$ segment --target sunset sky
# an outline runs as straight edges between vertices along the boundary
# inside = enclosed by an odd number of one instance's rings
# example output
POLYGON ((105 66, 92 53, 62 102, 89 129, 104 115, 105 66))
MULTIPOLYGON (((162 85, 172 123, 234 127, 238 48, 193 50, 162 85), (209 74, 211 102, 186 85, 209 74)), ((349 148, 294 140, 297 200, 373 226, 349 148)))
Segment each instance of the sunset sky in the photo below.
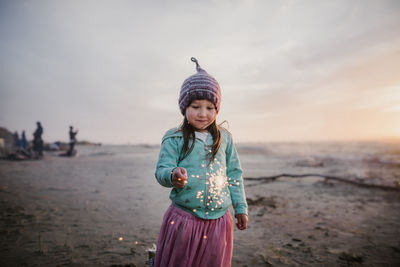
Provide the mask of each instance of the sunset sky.
POLYGON ((400 1, 371 0, 315 1, 112 1, 0 1, 0 125, 12 131, 25 129, 30 140, 37 120, 43 123, 45 141, 68 140, 68 126, 73 125, 79 129, 78 139, 114 144, 125 143, 159 143, 165 131, 179 124, 182 119, 178 106, 178 94, 183 80, 195 72, 195 65, 189 58, 195 56, 203 68, 217 79, 222 89, 221 111, 216 119, 220 122, 227 120, 235 142, 307 141, 362 140, 400 138, 400 1))

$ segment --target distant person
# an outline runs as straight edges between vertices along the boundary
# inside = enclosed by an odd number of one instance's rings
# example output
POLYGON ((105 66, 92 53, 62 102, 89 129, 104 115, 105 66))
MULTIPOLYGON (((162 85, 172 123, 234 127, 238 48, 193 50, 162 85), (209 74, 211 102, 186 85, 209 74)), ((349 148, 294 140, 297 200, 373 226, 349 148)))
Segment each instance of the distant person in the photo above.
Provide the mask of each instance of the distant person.
POLYGON ((40 157, 43 157, 43 151, 44 143, 42 137, 43 132, 43 128, 40 122, 38 120, 37 125, 37 127, 34 133, 33 134, 34 137, 33 142, 33 149, 36 154, 40 157))
POLYGON ((19 139, 19 135, 17 131, 15 131, 13 135, 14 142, 14 146, 18 149, 22 148, 21 147, 21 140, 19 139))
POLYGON ((24 149, 26 149, 28 145, 28 143, 26 137, 25 130, 23 130, 21 136, 20 143, 21 141, 21 147, 24 149))
POLYGON ((68 156, 72 156, 74 151, 74 147, 76 142, 76 135, 78 134, 78 130, 77 129, 74 133, 73 128, 73 126, 70 126, 69 129, 69 136, 70 140, 69 145, 69 149, 67 153, 68 156))
POLYGON ((196 59, 190 59, 196 63, 197 73, 191 76, 185 80, 180 90, 179 105, 183 118, 183 122, 179 127, 168 130, 163 137, 155 174, 157 180, 161 185, 172 189, 170 194, 171 204, 165 213, 158 239, 155 261, 155 266, 219 266, 224 267, 231 266, 233 243, 233 233, 234 223, 228 209, 233 204, 236 221, 236 227, 240 230, 246 229, 248 222, 248 214, 241 167, 236 149, 231 135, 227 130, 216 124, 216 117, 220 108, 221 94, 220 88, 216 80, 200 67, 196 59))

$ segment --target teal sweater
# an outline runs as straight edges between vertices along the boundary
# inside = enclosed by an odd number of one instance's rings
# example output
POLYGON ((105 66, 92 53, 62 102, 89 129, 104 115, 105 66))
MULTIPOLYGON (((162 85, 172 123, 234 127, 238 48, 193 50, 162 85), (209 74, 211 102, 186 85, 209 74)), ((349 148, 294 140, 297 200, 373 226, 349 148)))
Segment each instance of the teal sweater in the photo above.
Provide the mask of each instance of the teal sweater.
MULTIPOLYGON (((247 206, 242 175, 242 171, 236 149, 233 143, 232 138, 229 132, 221 127, 222 142, 214 161, 209 164, 208 159, 210 155, 213 140, 210 135, 206 144, 201 140, 196 138, 194 147, 191 153, 180 162, 179 157, 183 144, 183 134, 178 128, 174 128, 167 131, 162 140, 162 144, 155 174, 157 180, 162 186, 174 188, 171 190, 170 197, 174 205, 200 218, 207 219, 216 219, 223 216, 232 203, 236 214, 247 214, 247 206), (188 179, 187 183, 183 189, 173 187, 171 180, 171 171, 177 167, 183 167, 187 170, 188 179)), ((190 148, 191 142, 188 143, 190 148)))

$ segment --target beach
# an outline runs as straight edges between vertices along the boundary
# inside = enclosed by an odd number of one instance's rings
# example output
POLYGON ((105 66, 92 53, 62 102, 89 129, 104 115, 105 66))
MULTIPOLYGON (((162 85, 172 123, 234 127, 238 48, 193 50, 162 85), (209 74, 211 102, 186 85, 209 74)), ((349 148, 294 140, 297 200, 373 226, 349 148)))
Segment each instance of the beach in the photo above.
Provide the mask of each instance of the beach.
MULTIPOLYGON (((294 143, 238 144, 238 151, 246 178, 268 177, 283 174, 318 174, 323 177, 311 175, 297 178, 284 175, 276 179, 244 180, 249 207, 249 226, 245 231, 234 230, 233 266, 400 266, 400 143, 343 142, 339 143, 294 143), (326 179, 322 176, 340 177, 359 184, 350 184, 331 179, 326 179), (366 188, 363 184, 373 185, 366 188)), ((132 145, 118 146, 105 145, 101 146, 76 146, 80 156, 71 158, 57 156, 57 152, 46 152, 44 160, 13 161, 0 160, 1 255, 0 266, 148 266, 148 254, 146 250, 156 243, 164 212, 170 204, 168 197, 170 189, 160 186, 153 176, 160 146, 146 145, 132 145)))

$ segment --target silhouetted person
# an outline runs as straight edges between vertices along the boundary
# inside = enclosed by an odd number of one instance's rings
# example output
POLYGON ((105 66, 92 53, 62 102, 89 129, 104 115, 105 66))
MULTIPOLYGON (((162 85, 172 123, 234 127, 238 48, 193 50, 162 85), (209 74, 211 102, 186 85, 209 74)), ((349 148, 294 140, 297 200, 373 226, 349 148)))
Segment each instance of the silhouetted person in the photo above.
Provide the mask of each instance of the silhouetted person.
POLYGON ((20 144, 21 142, 21 147, 24 149, 26 149, 28 144, 25 133, 25 130, 23 130, 21 135, 20 144))
POLYGON ((76 136, 78 132, 78 130, 77 129, 74 133, 73 128, 73 126, 70 126, 69 135, 70 140, 69 145, 69 149, 67 153, 68 156, 72 156, 73 155, 74 147, 74 146, 76 142, 76 136))
POLYGON ((14 146, 18 149, 22 148, 21 147, 21 140, 19 139, 19 135, 17 131, 15 131, 13 135, 14 142, 14 146))
POLYGON ((34 133, 33 134, 34 138, 33 143, 33 149, 36 153, 38 156, 42 157, 43 155, 43 141, 42 139, 43 129, 40 122, 38 120, 37 125, 37 127, 34 133))

